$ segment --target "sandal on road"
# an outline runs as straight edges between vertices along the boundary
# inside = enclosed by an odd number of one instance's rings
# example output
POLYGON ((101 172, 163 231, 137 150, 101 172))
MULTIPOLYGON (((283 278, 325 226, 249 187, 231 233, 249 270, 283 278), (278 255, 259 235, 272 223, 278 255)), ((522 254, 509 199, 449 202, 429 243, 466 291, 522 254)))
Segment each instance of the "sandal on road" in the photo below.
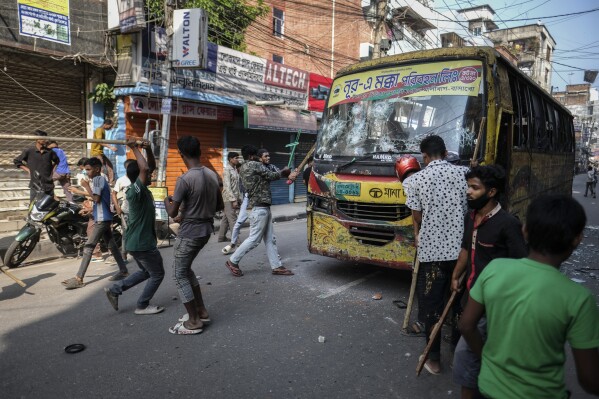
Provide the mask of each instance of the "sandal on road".
MULTIPOLYGON (((189 314, 185 313, 187 314, 182 315, 178 320, 180 322, 184 322, 189 320, 189 314)), ((211 319, 209 318, 203 319, 205 318, 200 318, 200 321, 206 326, 210 324, 211 323, 211 319)))
POLYGON ((80 280, 75 277, 62 281, 62 285, 66 288, 64 289, 70 290, 84 287, 85 283, 81 280, 80 280))
POLYGON ((281 266, 272 270, 272 274, 275 275, 279 275, 290 276, 295 274, 290 270, 285 268, 286 267, 281 266))
POLYGON ((189 329, 184 326, 184 322, 179 322, 173 327, 169 328, 169 332, 172 334, 179 335, 191 335, 198 334, 202 333, 203 329, 202 328, 196 329, 189 329))
POLYGON ((226 266, 235 277, 239 277, 243 276, 243 273, 238 266, 227 260, 225 264, 226 266))
POLYGON ((224 255, 233 254, 231 253, 235 252, 235 247, 236 246, 228 244, 230 245, 225 246, 221 251, 224 255))

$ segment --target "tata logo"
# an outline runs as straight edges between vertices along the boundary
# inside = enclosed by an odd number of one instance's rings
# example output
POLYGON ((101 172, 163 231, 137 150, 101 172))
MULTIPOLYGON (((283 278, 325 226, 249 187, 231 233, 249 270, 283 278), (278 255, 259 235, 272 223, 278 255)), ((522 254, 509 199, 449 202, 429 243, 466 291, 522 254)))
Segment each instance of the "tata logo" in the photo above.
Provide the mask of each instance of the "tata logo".
POLYGON ((369 190, 369 195, 373 198, 378 198, 382 197, 383 193, 383 192, 381 189, 377 188, 373 188, 369 190))

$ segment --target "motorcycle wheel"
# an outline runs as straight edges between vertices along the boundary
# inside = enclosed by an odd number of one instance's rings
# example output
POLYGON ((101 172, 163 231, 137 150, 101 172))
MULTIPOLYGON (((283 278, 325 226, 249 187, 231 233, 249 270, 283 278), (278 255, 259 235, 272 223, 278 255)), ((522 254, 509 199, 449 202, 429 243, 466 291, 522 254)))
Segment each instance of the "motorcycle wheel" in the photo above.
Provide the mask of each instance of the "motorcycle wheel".
POLYGON ((4 258, 4 265, 10 268, 15 268, 19 266, 31 253, 35 247, 39 240, 39 235, 35 234, 23 241, 14 241, 8 248, 4 258))

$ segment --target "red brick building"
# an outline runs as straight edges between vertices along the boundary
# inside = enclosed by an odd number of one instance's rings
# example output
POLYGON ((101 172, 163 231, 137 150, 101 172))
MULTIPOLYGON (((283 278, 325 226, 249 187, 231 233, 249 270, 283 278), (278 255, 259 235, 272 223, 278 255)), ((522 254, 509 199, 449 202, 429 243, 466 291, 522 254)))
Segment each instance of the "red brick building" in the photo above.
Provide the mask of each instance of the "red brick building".
POLYGON ((373 25, 367 21, 362 6, 363 0, 347 0, 332 2, 324 2, 316 0, 289 1, 283 0, 266 0, 263 2, 270 7, 270 12, 253 23, 246 32, 247 52, 255 54, 263 58, 295 67, 328 77, 333 77, 339 69, 359 61, 361 56, 367 56, 372 47, 373 25))

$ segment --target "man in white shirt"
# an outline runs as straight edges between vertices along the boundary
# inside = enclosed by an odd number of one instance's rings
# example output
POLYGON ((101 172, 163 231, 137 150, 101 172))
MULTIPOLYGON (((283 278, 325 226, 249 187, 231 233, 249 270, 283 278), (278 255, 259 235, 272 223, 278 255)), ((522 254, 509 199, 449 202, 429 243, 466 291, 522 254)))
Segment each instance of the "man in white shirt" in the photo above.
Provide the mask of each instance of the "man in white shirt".
MULTIPOLYGON (((447 153, 444 141, 440 136, 432 135, 422 140, 420 147, 426 168, 405 180, 404 186, 407 191, 406 206, 412 210, 412 214, 418 227, 417 254, 420 265, 418 280, 418 292, 419 312, 424 318, 427 344, 432 330, 444 309, 445 295, 450 285, 452 273, 461 249, 461 239, 464 228, 464 217, 467 210, 467 182, 465 177, 468 167, 455 166, 444 160, 447 153)), ((440 337, 436 337, 424 368, 432 374, 440 374, 440 337)))
MULTIPOLYGON (((117 179, 111 193, 112 201, 116 213, 120 216, 122 231, 122 246, 123 258, 127 260, 127 253, 125 249, 125 238, 127 227, 129 212, 129 206, 126 197, 126 193, 131 184, 130 179, 125 175, 117 179)), ((127 169, 128 165, 136 161, 132 159, 124 161, 124 168, 127 169)))

